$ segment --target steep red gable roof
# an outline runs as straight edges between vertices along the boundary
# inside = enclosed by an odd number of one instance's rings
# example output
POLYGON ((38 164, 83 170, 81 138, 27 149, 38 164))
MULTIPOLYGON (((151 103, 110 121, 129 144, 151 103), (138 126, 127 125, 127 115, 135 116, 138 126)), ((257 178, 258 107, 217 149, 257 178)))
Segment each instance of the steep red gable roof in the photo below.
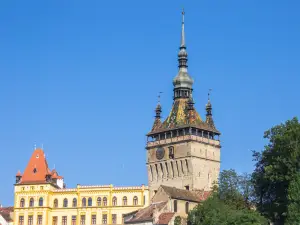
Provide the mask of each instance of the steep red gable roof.
POLYGON ((44 151, 41 149, 35 149, 33 153, 25 170, 20 183, 42 183, 46 182, 46 173, 47 175, 49 170, 48 165, 45 156, 44 151))

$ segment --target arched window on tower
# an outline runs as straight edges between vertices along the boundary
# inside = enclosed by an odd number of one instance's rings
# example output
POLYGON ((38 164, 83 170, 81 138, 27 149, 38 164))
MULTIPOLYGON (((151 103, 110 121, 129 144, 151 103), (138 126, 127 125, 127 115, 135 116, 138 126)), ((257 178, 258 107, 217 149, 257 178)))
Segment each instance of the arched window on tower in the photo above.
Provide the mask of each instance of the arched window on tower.
POLYGON ((127 197, 125 195, 123 198, 123 205, 126 206, 127 204, 127 197))
POLYGON ((25 207, 25 201, 23 197, 20 201, 20 206, 21 208, 25 207))
POLYGON ((39 199, 39 206, 42 207, 43 205, 43 198, 41 196, 39 199))
POLYGON ((88 206, 92 206, 92 198, 90 196, 88 199, 88 206))
POLYGON ((134 196, 133 201, 133 205, 138 205, 138 197, 136 196, 134 196))
POLYGON ((59 200, 55 199, 53 205, 54 208, 57 208, 58 206, 58 201, 59 200))
POLYGON ((29 207, 34 207, 34 199, 32 198, 30 198, 29 205, 29 207))
POLYGON ((72 205, 72 207, 77 207, 77 199, 75 198, 73 198, 72 205))
POLYGON ((97 200, 97 206, 101 206, 101 197, 98 197, 97 200))
POLYGON ((83 198, 82 201, 82 207, 86 207, 86 198, 83 198))
POLYGON ((117 205, 117 198, 114 196, 112 200, 112 205, 115 206, 117 205))
POLYGON ((107 206, 107 198, 105 196, 103 199, 103 206, 107 206))
POLYGON ((66 207, 64 208, 68 207, 68 199, 66 197, 63 201, 63 207, 66 207))

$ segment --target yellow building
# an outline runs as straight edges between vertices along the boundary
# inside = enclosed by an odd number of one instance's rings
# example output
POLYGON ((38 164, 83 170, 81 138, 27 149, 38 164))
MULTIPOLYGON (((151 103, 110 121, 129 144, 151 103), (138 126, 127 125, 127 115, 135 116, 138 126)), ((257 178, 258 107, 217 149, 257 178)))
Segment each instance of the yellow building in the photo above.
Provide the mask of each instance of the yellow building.
POLYGON ((14 224, 19 225, 68 225, 101 224, 123 224, 123 215, 142 208, 149 205, 149 194, 148 187, 143 185, 136 187, 115 187, 112 185, 106 185, 84 186, 79 185, 75 188, 69 189, 65 188, 62 176, 59 176, 56 170, 49 170, 44 153, 42 149, 36 149, 33 154, 23 174, 19 172, 16 176, 14 210, 14 224))

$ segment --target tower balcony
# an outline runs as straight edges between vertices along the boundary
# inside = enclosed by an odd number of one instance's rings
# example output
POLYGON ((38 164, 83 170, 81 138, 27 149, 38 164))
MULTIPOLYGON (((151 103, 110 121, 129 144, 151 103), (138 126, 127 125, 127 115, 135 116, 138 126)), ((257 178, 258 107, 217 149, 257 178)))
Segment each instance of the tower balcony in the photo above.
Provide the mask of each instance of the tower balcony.
POLYGON ((219 137, 219 135, 212 132, 201 130, 190 128, 185 128, 183 129, 182 129, 167 131, 156 134, 150 135, 147 138, 147 143, 146 148, 149 148, 157 146, 172 144, 183 142, 195 141, 198 142, 219 147, 221 147, 219 137))

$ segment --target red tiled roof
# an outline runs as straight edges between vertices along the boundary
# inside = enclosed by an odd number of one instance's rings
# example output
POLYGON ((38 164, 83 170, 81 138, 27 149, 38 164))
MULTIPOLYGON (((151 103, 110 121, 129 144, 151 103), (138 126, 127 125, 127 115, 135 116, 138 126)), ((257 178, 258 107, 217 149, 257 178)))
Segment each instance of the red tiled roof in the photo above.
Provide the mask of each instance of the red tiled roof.
POLYGON ((200 195, 200 199, 201 201, 205 201, 211 194, 213 192, 209 191, 203 191, 200 195))
POLYGON ((155 209, 157 209, 159 211, 168 203, 166 202, 160 202, 156 203, 153 203, 147 207, 139 210, 132 216, 134 217, 125 222, 128 223, 137 222, 148 221, 152 221, 153 219, 153 214, 155 209))
POLYGON ((168 224, 173 217, 175 213, 169 212, 165 213, 163 213, 159 215, 159 218, 157 223, 155 224, 162 224, 160 225, 164 224, 168 224))
MULTIPOLYGON (((48 166, 47 160, 46 160, 44 152, 42 149, 35 149, 29 161, 22 177, 21 180, 20 184, 25 184, 42 183, 46 183, 46 175, 50 175, 55 176, 52 178, 61 179, 64 177, 58 175, 55 169, 51 171, 50 170, 48 166)), ((17 175, 21 174, 19 171, 17 175)))
POLYGON ((33 153, 25 170, 23 176, 21 180, 21 183, 40 182, 45 182, 46 180, 46 175, 49 169, 48 166, 45 156, 45 155, 42 149, 36 149, 33 153))
POLYGON ((13 207, 1 207, 0 210, 0 215, 8 222, 12 222, 13 220, 10 215, 10 213, 12 213, 14 209, 13 207))

